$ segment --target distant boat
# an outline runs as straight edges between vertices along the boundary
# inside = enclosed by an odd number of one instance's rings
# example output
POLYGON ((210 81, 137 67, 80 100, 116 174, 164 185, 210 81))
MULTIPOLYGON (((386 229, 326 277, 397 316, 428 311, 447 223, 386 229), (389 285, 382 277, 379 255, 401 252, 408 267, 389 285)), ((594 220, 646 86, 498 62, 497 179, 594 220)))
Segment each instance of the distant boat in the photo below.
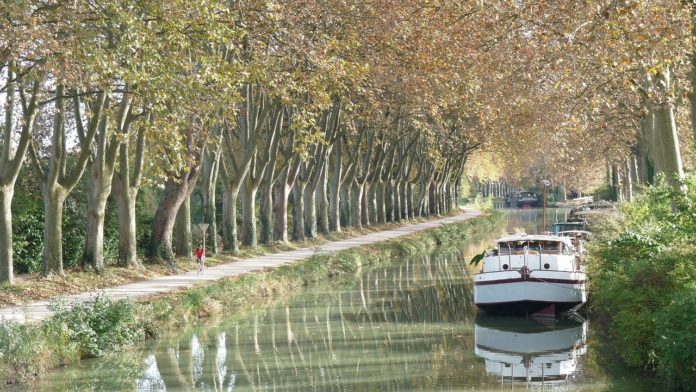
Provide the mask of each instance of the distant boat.
POLYGON ((522 191, 518 192, 512 192, 507 196, 505 200, 509 207, 514 208, 524 208, 537 207, 539 203, 539 197, 536 193, 527 191, 522 191))
POLYGON ((507 314, 529 314, 552 315, 579 307, 587 301, 586 287, 587 277, 572 242, 572 238, 549 235, 531 235, 521 234, 499 238, 496 242, 496 248, 482 257, 483 266, 480 273, 474 275, 474 301, 477 307, 485 312, 507 314))
POLYGON ((551 231, 554 235, 558 235, 558 233, 566 231, 584 230, 585 226, 584 222, 557 222, 552 224, 551 231))

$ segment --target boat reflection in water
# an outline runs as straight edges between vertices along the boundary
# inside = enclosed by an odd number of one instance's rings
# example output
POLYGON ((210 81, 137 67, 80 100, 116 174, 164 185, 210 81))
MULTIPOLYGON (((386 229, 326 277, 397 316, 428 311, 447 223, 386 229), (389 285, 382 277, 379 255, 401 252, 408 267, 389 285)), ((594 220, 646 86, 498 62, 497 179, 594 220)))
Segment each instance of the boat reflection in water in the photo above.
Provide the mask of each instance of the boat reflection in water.
POLYGON ((496 376, 502 385, 526 384, 533 387, 542 386, 553 390, 557 386, 569 384, 580 378, 581 372, 580 358, 586 353, 587 322, 573 319, 527 319, 508 317, 495 317, 478 314, 475 324, 475 354, 485 360, 486 373, 496 376))

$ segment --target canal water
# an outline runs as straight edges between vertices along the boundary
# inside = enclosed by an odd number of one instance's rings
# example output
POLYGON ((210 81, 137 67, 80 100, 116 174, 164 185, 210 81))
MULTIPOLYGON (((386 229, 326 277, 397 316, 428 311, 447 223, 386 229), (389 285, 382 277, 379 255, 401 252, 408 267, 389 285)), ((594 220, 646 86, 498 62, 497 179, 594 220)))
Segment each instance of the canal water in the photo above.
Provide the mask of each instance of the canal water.
MULTIPOLYGON (((467 241, 457 246, 365 269, 353 276, 307 288, 293 297, 273 305, 234 314, 204 327, 188 328, 137 349, 50 372, 31 390, 239 391, 434 391, 483 390, 490 391, 524 389, 559 391, 621 391, 626 382, 634 392, 642 380, 613 376, 597 364, 602 363, 602 349, 593 345, 590 323, 582 316, 547 319, 492 317, 477 313, 474 305, 469 260, 503 232, 525 231, 529 233, 541 230, 539 210, 509 211, 506 226, 501 231, 467 241)), ((549 221, 562 220, 564 211, 550 210, 549 221)))

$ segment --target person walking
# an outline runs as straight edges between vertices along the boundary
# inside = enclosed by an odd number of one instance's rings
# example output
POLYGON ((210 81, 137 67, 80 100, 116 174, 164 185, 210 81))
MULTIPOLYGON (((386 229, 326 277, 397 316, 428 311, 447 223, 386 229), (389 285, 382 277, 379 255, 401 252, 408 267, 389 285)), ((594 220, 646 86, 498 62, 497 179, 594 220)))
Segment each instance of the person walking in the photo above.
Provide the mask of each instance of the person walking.
POLYGON ((197 247, 195 253, 197 258, 198 268, 198 272, 199 274, 203 271, 205 255, 205 250, 202 246, 198 246, 200 247, 197 247))

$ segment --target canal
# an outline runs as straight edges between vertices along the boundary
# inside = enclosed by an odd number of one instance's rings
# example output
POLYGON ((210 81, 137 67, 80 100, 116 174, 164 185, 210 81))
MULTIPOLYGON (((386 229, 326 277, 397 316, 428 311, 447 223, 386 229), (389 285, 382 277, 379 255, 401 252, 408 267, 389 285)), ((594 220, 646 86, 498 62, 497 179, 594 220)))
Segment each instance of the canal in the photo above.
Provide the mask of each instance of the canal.
MULTIPOLYGON (((524 389, 566 391, 640 390, 638 386, 650 384, 634 377, 612 375, 603 365, 602 347, 593 343, 592 323, 583 316, 537 319, 490 317, 477 313, 474 305, 468 260, 485 248, 504 231, 524 230, 529 233, 540 231, 540 210, 508 211, 507 226, 499 232, 472 239, 456 246, 365 269, 356 275, 307 288, 285 301, 211 321, 210 325, 185 329, 138 349, 56 370, 42 378, 31 390, 240 391, 367 391, 500 390, 524 389)), ((566 210, 549 210, 548 221, 563 220, 566 210)))

